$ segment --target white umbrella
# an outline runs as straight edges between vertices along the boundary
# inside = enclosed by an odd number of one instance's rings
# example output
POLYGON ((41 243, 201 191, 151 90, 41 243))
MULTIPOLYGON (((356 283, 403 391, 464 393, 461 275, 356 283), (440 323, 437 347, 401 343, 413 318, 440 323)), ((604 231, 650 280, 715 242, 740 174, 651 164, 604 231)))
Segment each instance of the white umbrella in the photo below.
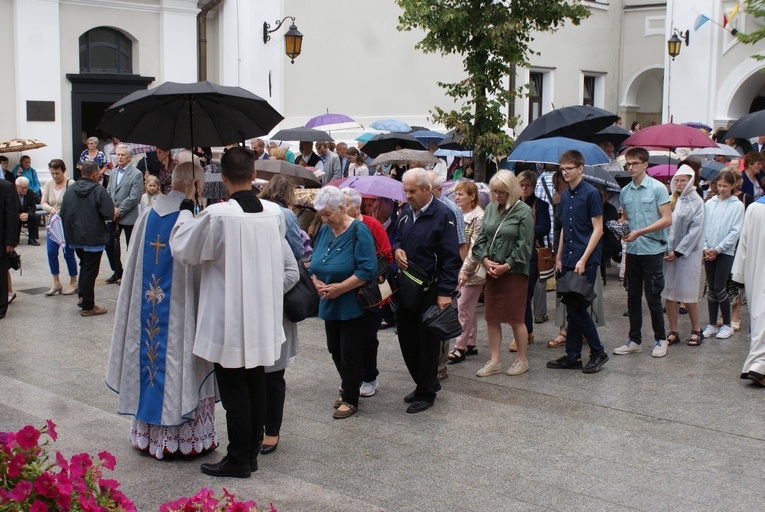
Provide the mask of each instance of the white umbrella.
POLYGON ((736 149, 726 144, 718 144, 719 148, 700 148, 693 150, 690 154, 690 156, 696 156, 706 158, 711 158, 715 156, 725 156, 730 158, 728 159, 740 158, 741 156, 736 149))

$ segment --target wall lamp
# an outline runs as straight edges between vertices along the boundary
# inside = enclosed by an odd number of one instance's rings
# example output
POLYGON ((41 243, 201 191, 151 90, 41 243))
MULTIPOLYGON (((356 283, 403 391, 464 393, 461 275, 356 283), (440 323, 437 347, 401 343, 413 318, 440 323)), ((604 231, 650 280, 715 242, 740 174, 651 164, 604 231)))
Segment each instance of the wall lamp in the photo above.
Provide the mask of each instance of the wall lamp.
POLYGON ((265 45, 271 38, 269 34, 270 34, 278 30, 287 19, 291 19, 292 23, 285 35, 285 52, 287 56, 291 58, 291 63, 294 63, 294 59, 300 55, 302 47, 302 42, 303 34, 298 31, 295 22, 295 17, 287 16, 280 21, 275 21, 275 28, 271 29, 271 25, 266 22, 263 23, 263 41, 265 45))
POLYGON ((675 29, 671 37, 667 42, 668 53, 670 57, 674 60, 680 53, 683 40, 686 46, 690 45, 689 44, 689 32, 687 29, 684 33, 675 29))

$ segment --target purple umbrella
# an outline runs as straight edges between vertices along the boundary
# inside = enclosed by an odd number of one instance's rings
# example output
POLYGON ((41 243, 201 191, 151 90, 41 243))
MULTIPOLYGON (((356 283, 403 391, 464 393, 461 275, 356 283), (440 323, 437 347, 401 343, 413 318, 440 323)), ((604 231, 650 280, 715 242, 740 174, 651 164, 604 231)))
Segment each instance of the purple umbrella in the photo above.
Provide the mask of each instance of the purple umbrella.
POLYGON ((348 116, 336 113, 327 113, 311 118, 305 125, 306 128, 320 128, 326 131, 349 129, 356 129, 362 126, 361 125, 348 116))
POLYGON ((666 184, 668 183, 677 171, 677 165, 670 165, 664 164, 662 165, 658 165, 648 168, 648 174, 654 178, 666 184))
POLYGON ((354 176, 341 180, 334 180, 328 184, 339 187, 341 189, 347 187, 352 188, 363 194, 380 197, 388 198, 402 202, 406 201, 402 183, 386 176, 354 176))

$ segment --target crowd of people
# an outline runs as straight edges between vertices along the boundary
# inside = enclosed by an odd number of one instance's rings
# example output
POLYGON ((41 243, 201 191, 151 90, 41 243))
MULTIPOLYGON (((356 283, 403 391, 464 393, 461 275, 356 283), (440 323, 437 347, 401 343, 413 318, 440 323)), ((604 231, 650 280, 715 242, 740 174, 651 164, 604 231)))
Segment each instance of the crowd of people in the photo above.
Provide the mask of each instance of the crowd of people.
POLYGON ((651 356, 666 357, 669 346, 680 342, 679 312, 688 312, 691 328, 686 344, 698 347, 708 338, 727 339, 740 329, 740 308, 750 298, 752 349, 740 376, 765 386, 765 332, 761 310, 762 280, 758 280, 765 200, 761 153, 747 153, 741 167, 729 165, 701 192, 699 161, 683 160, 668 186, 648 175, 649 152, 636 146, 623 153, 630 179, 617 198, 587 180, 583 154, 573 150, 561 154, 558 164, 519 171, 497 170, 488 182, 489 202, 482 207, 476 182, 458 179, 452 200, 443 194, 445 178, 472 174, 472 162, 430 167, 418 161, 396 171, 407 201, 390 207, 369 203, 357 190, 326 185, 313 197, 314 220, 300 219, 293 183, 280 174, 256 190, 256 159, 285 159, 314 169, 325 183, 337 177, 380 174, 360 149, 327 142, 301 143, 298 156, 277 143, 254 139, 250 149, 233 145, 223 153, 218 170, 213 170, 210 148, 196 148, 187 160, 162 147, 136 169, 132 146, 114 141, 114 157, 98 150, 94 137, 78 161, 79 180, 68 179, 63 160, 49 162, 50 179, 42 187, 27 155, 0 187, 0 234, 4 248, 0 262, 0 319, 14 298, 8 266, 25 224, 30 245, 38 245, 39 205, 48 219, 46 244, 52 284, 45 296, 77 294, 83 318, 108 313, 96 303, 95 286, 104 250, 113 274, 105 282, 120 284, 106 383, 119 394, 118 413, 132 416, 130 443, 160 459, 169 453, 198 454, 217 448, 215 401, 223 402, 229 443, 220 462, 202 464, 202 471, 213 476, 248 477, 258 468, 258 458, 278 448, 286 394, 285 371, 298 352, 298 325, 285 314, 284 295, 298 285, 314 290, 330 356, 338 373, 340 387, 330 414, 339 421, 359 413, 361 397, 374 396, 379 386, 377 360, 379 329, 395 325, 402 357, 415 388, 403 398, 408 414, 422 413, 433 406, 448 368, 478 353, 478 304, 482 300, 490 356, 475 376, 520 375, 529 371, 527 346, 535 342, 534 325, 549 321, 545 292, 553 274, 558 290, 554 316, 559 332, 546 346, 565 347, 565 354, 546 363, 548 369, 576 369, 588 374, 601 371, 610 358, 596 328, 604 323, 602 285, 604 267, 618 260, 623 267, 629 332, 611 354, 625 356, 643 352, 643 299, 651 315, 651 356), (453 341, 437 334, 428 319, 433 311, 454 312, 462 331, 453 341), (360 290, 370 284, 396 292, 371 305, 360 299, 360 290), (502 366, 502 323, 512 329, 511 364, 502 366), (211 172, 225 188, 226 202, 205 195, 211 172), (698 305, 701 287, 707 303, 706 328, 698 305), (59 274, 62 252, 70 279, 66 287, 59 274), (127 255, 120 255, 122 233, 127 255))

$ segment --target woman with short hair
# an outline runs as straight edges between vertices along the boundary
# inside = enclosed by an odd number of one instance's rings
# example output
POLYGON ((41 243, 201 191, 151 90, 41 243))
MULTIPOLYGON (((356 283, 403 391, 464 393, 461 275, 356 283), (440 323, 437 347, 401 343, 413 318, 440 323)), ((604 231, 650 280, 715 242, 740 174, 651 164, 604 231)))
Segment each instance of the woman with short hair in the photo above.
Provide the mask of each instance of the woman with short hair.
MULTIPOLYGON (((69 285, 64 289, 59 279, 59 244, 53 241, 50 234, 47 238, 47 252, 49 266, 53 280, 53 285, 49 291, 45 292, 45 296, 52 296, 56 294, 71 295, 77 291, 77 265, 74 255, 74 250, 67 245, 63 245, 63 251, 70 279, 69 285)), ((58 213, 63 202, 64 194, 69 186, 74 184, 74 180, 66 178, 66 166, 62 159, 52 159, 49 164, 49 171, 52 179, 47 181, 43 188, 41 206, 48 214, 52 216, 58 213)))
POLYGON ((87 140, 87 147, 81 154, 76 166, 80 171, 82 168, 82 164, 87 161, 92 161, 96 163, 99 169, 99 172, 103 175, 107 167, 108 161, 106 155, 98 149, 99 138, 95 137, 89 137, 87 140))

